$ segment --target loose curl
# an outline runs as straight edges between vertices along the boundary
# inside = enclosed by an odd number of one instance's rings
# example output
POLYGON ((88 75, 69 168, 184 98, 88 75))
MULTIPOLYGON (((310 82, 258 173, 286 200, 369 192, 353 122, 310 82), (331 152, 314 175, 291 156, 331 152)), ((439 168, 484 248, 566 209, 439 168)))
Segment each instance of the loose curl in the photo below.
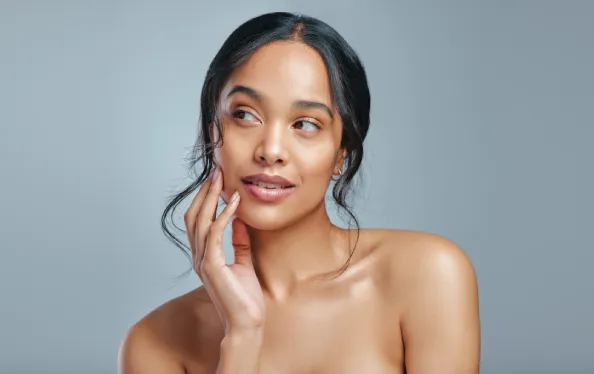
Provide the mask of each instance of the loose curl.
POLYGON ((189 158, 189 169, 195 180, 186 189, 170 197, 161 218, 161 227, 167 238, 191 259, 191 249, 170 232, 168 223, 181 232, 186 232, 176 226, 173 220, 173 215, 178 205, 204 182, 214 168, 214 149, 222 144, 223 136, 212 142, 213 126, 217 128, 219 134, 223 134, 223 127, 217 113, 221 92, 234 69, 244 62, 262 46, 275 41, 294 41, 304 43, 318 52, 322 57, 329 75, 329 81, 333 99, 343 124, 341 146, 346 152, 342 173, 334 183, 332 194, 335 203, 347 213, 357 229, 357 239, 346 262, 338 271, 340 276, 348 267, 358 242, 360 229, 359 223, 347 201, 348 192, 363 161, 363 144, 369 128, 370 118, 370 95, 365 70, 356 53, 337 31, 322 21, 308 16, 284 12, 274 12, 255 17, 240 25, 227 39, 212 61, 207 72, 201 94, 200 107, 200 133, 189 158))

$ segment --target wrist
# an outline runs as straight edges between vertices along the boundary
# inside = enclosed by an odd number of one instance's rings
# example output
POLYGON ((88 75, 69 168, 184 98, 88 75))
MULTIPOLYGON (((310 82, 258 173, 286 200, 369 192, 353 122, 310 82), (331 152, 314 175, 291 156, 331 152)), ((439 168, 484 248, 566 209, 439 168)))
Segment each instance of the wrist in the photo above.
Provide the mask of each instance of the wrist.
POLYGON ((221 342, 220 360, 217 370, 217 374, 255 374, 259 373, 260 357, 263 339, 263 330, 235 330, 227 332, 221 342))
POLYGON ((230 329, 226 331, 222 342, 227 344, 225 345, 234 346, 244 344, 257 344, 262 342, 263 338, 263 329, 259 328, 253 329, 230 329))

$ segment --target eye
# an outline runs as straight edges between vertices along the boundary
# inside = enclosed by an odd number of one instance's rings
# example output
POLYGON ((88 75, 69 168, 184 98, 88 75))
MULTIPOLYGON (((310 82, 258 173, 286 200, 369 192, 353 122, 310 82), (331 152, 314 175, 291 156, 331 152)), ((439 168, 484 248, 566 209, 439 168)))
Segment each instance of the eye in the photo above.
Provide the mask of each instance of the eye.
POLYGON ((311 132, 318 131, 321 127, 310 121, 301 120, 302 121, 297 121, 294 125, 295 128, 299 130, 303 130, 306 132, 311 132))
POLYGON ((258 121, 258 120, 255 115, 254 115, 249 112, 244 110, 238 109, 233 112, 233 117, 237 119, 251 121, 258 121))

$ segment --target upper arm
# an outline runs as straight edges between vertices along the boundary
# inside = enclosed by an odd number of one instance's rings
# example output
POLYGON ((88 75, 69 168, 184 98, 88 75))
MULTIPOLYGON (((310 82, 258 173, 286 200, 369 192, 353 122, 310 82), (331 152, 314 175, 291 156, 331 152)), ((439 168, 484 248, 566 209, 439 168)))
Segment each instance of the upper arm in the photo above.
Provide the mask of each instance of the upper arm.
POLYGON ((130 328, 120 346, 118 358, 118 373, 121 374, 184 374, 185 370, 183 366, 172 357, 150 328, 141 322, 139 322, 130 328))
POLYGON ((428 374, 432 373, 453 374, 478 374, 480 359, 480 323, 478 301, 478 286, 473 266, 465 253, 453 243, 443 238, 433 235, 422 241, 424 248, 419 248, 413 269, 414 274, 409 277, 409 291, 401 321, 401 325, 405 349, 405 364, 408 374, 428 374))

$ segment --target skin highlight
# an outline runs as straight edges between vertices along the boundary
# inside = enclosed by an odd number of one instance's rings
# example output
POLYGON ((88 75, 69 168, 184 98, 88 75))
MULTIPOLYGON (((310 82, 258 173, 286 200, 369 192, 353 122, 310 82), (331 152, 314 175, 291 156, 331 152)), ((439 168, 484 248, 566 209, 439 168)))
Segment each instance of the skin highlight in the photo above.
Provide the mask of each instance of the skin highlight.
POLYGON ((256 266, 264 280, 263 286, 267 288, 278 281, 281 294, 286 292, 294 282, 336 269, 341 264, 336 262, 337 257, 344 262, 346 258, 340 249, 328 252, 327 248, 333 248, 332 241, 345 234, 330 222, 325 206, 325 194, 333 174, 337 173, 344 158, 344 152, 340 147, 342 125, 333 106, 324 63, 316 52, 301 43, 289 42, 276 42, 264 47, 234 73, 223 91, 221 108, 224 126, 224 138, 221 147, 215 150, 215 160, 221 168, 224 178, 223 198, 226 202, 233 192, 238 191, 243 198, 236 215, 250 227, 250 236, 256 260, 256 266), (283 176, 296 184, 295 192, 280 204, 264 204, 250 197, 240 182, 241 178, 259 172, 283 176), (229 96, 235 87, 249 87, 252 95, 239 90, 229 96), (319 105, 298 105, 305 102, 315 102, 319 105), (311 258, 318 258, 314 265, 311 258), (284 250, 278 252, 279 244, 284 250))
MULTIPOLYGON (((213 302, 213 293, 218 285, 215 281, 161 305, 130 328, 120 348, 119 372, 123 374, 180 373, 200 374, 242 372, 232 362, 246 362, 250 373, 337 373, 478 374, 480 358, 480 338, 477 282, 473 267, 464 252, 451 241, 433 234, 404 230, 364 229, 358 233, 334 225, 327 214, 326 194, 332 179, 339 174, 349 151, 342 146, 344 125, 333 95, 325 62, 318 52, 304 43, 289 40, 267 43, 235 69, 221 91, 218 113, 222 132, 212 125, 212 138, 222 140, 214 150, 213 160, 219 171, 218 178, 209 179, 195 199, 188 215, 189 232, 207 217, 213 216, 211 225, 221 225, 233 215, 233 242, 236 259, 243 267, 231 271, 239 279, 247 279, 236 284, 236 293, 256 302, 262 326, 239 330, 228 327, 232 320, 223 306, 223 297, 213 302), (260 173, 282 176, 294 185, 293 191, 280 201, 271 203, 260 200, 248 191, 244 178, 260 173), (358 244, 350 265, 339 278, 323 278, 339 268, 349 257, 354 242, 358 244), (220 197, 228 205, 218 220, 213 202, 220 197), (253 266, 254 275, 240 272, 253 266), (236 191, 239 196, 237 201, 230 201, 236 191), (259 286, 262 294, 253 292, 259 286)), ((216 255, 220 265, 222 251, 213 238, 203 254, 193 247, 196 270, 202 278, 203 262, 216 255)))

